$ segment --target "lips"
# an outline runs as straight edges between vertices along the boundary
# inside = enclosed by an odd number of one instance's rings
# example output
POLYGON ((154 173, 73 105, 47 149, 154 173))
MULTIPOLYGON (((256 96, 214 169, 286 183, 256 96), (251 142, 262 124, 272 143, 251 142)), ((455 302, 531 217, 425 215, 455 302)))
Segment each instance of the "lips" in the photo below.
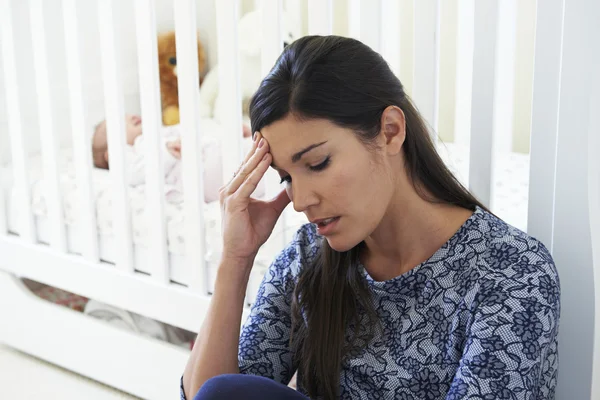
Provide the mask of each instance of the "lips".
POLYGON ((318 219, 311 221, 312 223, 322 227, 329 225, 331 222, 335 221, 335 220, 340 217, 329 217, 331 218, 326 218, 318 219))

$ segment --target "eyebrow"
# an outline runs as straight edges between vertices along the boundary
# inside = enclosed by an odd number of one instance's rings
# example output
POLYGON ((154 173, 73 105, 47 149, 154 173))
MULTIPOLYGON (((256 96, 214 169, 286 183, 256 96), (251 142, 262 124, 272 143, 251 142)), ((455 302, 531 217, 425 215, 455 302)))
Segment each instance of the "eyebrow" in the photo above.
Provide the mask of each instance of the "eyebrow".
MULTIPOLYGON (((303 155, 312 150, 328 142, 324 140, 324 142, 313 144, 294 154, 291 159, 293 164, 294 163, 295 163, 301 159, 303 155)), ((271 166, 272 167, 276 169, 279 169, 272 161, 271 166)))

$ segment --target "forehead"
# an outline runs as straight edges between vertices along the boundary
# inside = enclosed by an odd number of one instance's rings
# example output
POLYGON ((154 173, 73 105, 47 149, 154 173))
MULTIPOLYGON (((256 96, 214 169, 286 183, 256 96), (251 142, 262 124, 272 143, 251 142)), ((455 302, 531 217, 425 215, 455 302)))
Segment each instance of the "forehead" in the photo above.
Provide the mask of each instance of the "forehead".
POLYGON ((348 136, 353 136, 352 132, 348 129, 340 127, 328 120, 324 119, 318 119, 302 120, 289 114, 288 116, 265 127, 261 131, 261 133, 269 143, 271 152, 274 156, 278 153, 282 153, 295 152, 313 144, 327 141, 328 144, 337 142, 348 138, 348 136))

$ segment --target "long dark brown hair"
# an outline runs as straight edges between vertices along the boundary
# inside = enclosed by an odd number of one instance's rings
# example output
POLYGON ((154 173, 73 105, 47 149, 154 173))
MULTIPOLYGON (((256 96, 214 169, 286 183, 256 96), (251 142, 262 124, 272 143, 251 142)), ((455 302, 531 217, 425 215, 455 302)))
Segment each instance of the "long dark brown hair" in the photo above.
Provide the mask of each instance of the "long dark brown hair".
MULTIPOLYGON (((452 204, 472 210, 477 206, 486 208, 467 191, 447 168, 436 151, 427 125, 405 92, 401 83, 380 55, 361 42, 353 39, 335 36, 306 36, 287 46, 253 97, 250 106, 252 132, 256 131, 291 114, 304 119, 326 119, 342 127, 351 129, 364 144, 370 145, 380 133, 382 112, 389 106, 396 106, 404 111, 406 124, 406 136, 403 148, 408 176, 420 195, 430 201, 452 204)), ((371 337, 378 321, 364 276, 357 267, 360 245, 346 252, 336 252, 324 241, 313 265, 305 266, 299 276, 292 304, 292 332, 291 345, 303 386, 312 398, 334 399, 339 396, 340 372, 345 356, 365 343, 363 339, 357 346, 358 328, 368 326, 371 337), (367 323, 361 319, 367 317, 367 323)))

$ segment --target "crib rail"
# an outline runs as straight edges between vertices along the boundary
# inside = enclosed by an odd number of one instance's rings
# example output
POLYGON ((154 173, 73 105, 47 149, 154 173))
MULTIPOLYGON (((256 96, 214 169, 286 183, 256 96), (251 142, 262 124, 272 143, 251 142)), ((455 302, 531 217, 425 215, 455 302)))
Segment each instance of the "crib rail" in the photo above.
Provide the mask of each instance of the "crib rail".
POLYGON ((142 116, 142 124, 145 140, 147 161, 145 165, 146 183, 146 217, 148 229, 150 236, 150 250, 148 262, 151 267, 151 275, 157 282, 166 283, 170 282, 164 201, 164 180, 154 178, 161 176, 163 169, 163 162, 161 149, 164 144, 159 132, 161 110, 159 94, 159 73, 156 61, 158 59, 155 5, 153 0, 136 0, 135 8, 137 35, 140 97, 142 116))
POLYGON ((21 237, 28 242, 32 243, 36 241, 34 218, 32 211, 30 191, 28 185, 29 180, 28 169, 28 160, 22 128, 17 71, 12 20, 12 8, 9 0, 0 0, 0 29, 2 33, 2 54, 4 70, 4 80, 11 148, 11 152, 14 169, 14 176, 17 200, 22 206, 21 212, 18 216, 18 223, 21 237))
POLYGON ((106 118, 106 123, 110 169, 109 171, 113 181, 113 209, 115 225, 119 228, 115 229, 116 245, 118 249, 116 266, 123 271, 130 273, 134 271, 134 258, 133 251, 130 204, 128 200, 128 182, 125 161, 125 147, 126 139, 125 130, 123 82, 120 69, 120 60, 119 45, 115 37, 114 11, 113 10, 114 2, 112 0, 98 2, 98 22, 100 29, 100 36, 102 60, 102 67, 104 82, 104 91, 106 118))
POLYGON ((414 2, 414 34, 415 40, 414 53, 415 72, 413 88, 413 97, 420 111, 429 123, 433 140, 437 142, 439 104, 439 68, 440 36, 440 0, 426 0, 414 2))
POLYGON ((363 25, 361 15, 363 0, 348 0, 348 36, 355 39, 360 40, 362 39, 361 30, 363 25))
POLYGON ((529 232, 547 245, 549 249, 553 249, 554 212, 555 206, 556 174, 559 108, 561 85, 561 61, 563 50, 564 18, 564 2, 560 0, 553 0, 539 3, 537 10, 536 41, 533 101, 532 114, 531 150, 530 166, 531 176, 529 190, 528 223, 529 232))
POLYGON ((310 35, 330 35, 333 31, 333 0, 308 0, 308 12, 309 16, 308 23, 309 24, 308 29, 310 35))
POLYGON ((85 108, 86 99, 84 95, 81 71, 81 59, 79 35, 79 27, 77 17, 77 8, 75 0, 63 0, 62 5, 65 35, 66 57, 66 65, 69 81, 69 96, 71 112, 71 124, 73 148, 73 154, 75 163, 79 193, 80 213, 78 223, 82 233, 82 254, 88 261, 99 261, 99 255, 95 200, 93 196, 92 177, 91 171, 92 159, 90 149, 92 148, 91 137, 81 133, 86 131, 87 119, 85 108))
POLYGON ((193 0, 178 0, 174 2, 175 10, 176 41, 178 64, 178 86, 181 117, 182 139, 182 167, 185 202, 185 216, 186 264, 191 286, 198 293, 207 294, 207 276, 205 254, 205 239, 203 205, 204 201, 202 166, 202 151, 200 147, 201 131, 196 111, 199 107, 198 94, 197 89, 199 80, 197 59, 196 6, 193 0))
MULTIPOLYGON (((261 1, 262 21, 272 21, 275 23, 262 23, 262 39, 261 66, 262 76, 267 76, 277 59, 283 49, 282 24, 283 15, 282 2, 278 0, 261 1)), ((284 212, 276 224, 272 236, 265 245, 273 255, 284 245, 287 240, 286 233, 286 213, 284 212)), ((265 175, 267 198, 275 197, 283 188, 278 181, 278 174, 270 168, 265 175)), ((326 2, 322 2, 321 7, 326 6, 326 2)))
POLYGON ((239 167, 242 156, 241 137, 239 133, 242 125, 241 112, 241 103, 238 50, 238 34, 237 23, 239 14, 237 2, 230 3, 216 2, 217 40, 217 46, 219 61, 218 77, 219 81, 219 91, 223 97, 223 104, 231 105, 231 115, 224 121, 225 135, 222 142, 223 181, 228 182, 239 167))
POLYGON ((6 213, 7 207, 6 201, 4 197, 4 193, 0 193, 0 237, 5 237, 8 233, 8 224, 7 217, 6 213))
POLYGON ((382 55, 387 61, 391 69, 396 75, 400 75, 400 25, 399 21, 389 17, 393 15, 397 16, 400 15, 400 2, 393 0, 381 0, 381 9, 380 18, 381 24, 380 39, 380 51, 382 55))
POLYGON ((50 241, 50 245, 59 251, 65 252, 67 248, 66 241, 62 199, 60 192, 58 173, 58 151, 59 145, 53 122, 53 113, 50 94, 50 87, 46 46, 45 26, 43 12, 43 0, 29 0, 29 6, 31 23, 35 76, 37 91, 40 132, 44 168, 48 190, 47 204, 49 221, 52 232, 50 241))
POLYGON ((498 1, 475 2, 474 17, 475 22, 474 35, 473 82, 479 82, 472 86, 471 135, 469 178, 469 189, 486 205, 490 205, 492 194, 491 180, 493 179, 492 170, 494 159, 493 144, 495 109, 495 90, 497 81, 496 77, 497 71, 496 61, 498 14, 498 1))

